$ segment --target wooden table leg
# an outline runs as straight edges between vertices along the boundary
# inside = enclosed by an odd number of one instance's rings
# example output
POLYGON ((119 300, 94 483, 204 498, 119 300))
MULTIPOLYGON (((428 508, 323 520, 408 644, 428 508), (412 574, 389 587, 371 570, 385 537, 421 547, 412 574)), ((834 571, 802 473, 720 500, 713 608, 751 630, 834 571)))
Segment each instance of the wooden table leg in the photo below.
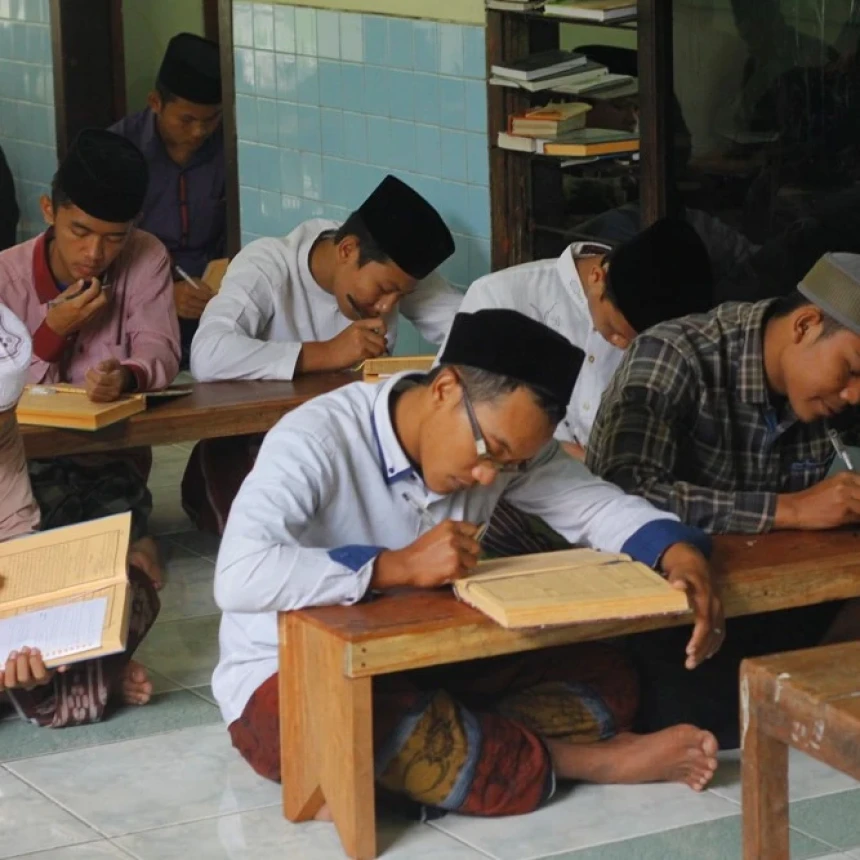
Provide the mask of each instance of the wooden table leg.
POLYGON ((761 723, 757 699, 758 689, 755 676, 747 674, 742 667, 741 687, 742 763, 742 795, 744 860, 785 860, 789 859, 788 750, 785 744, 768 735, 761 723))
POLYGON ((344 673, 344 643, 337 638, 291 614, 281 614, 281 734, 285 816, 294 821, 308 820, 316 814, 323 803, 327 804, 346 854, 355 860, 373 860, 376 856, 376 833, 372 719, 372 678, 349 679, 344 673))

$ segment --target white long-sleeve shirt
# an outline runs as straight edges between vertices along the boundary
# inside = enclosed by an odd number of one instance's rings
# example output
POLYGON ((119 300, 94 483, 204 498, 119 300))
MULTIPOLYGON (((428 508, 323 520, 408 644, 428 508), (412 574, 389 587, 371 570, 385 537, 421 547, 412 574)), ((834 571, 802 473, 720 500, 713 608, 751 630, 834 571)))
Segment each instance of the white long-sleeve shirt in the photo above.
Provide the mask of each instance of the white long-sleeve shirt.
POLYGON ((586 445, 603 394, 625 353, 607 342, 593 326, 585 294, 570 249, 566 249, 559 259, 530 262, 485 276, 474 282, 467 291, 459 310, 470 313, 489 308, 497 308, 515 310, 552 328, 584 351, 586 356, 564 418, 559 424, 555 436, 558 440, 586 445))
POLYGON ((680 541, 695 542, 707 549, 707 537, 644 501, 592 476, 584 465, 564 454, 556 442, 549 444, 524 475, 501 474, 490 487, 478 486, 444 496, 431 492, 415 472, 397 439, 388 402, 393 388, 404 375, 378 385, 355 383, 317 398, 285 416, 266 437, 254 467, 233 503, 218 557, 215 580, 215 598, 223 613, 220 631, 220 661, 213 676, 213 689, 227 724, 239 718, 253 692, 278 669, 276 612, 324 605, 355 604, 368 590, 375 558, 382 549, 402 549, 444 519, 487 522, 502 495, 521 510, 540 516, 572 543, 629 554, 653 566, 669 546, 680 541))
MULTIPOLYGON (((207 304, 191 347, 190 368, 194 377, 200 381, 235 379, 292 380, 303 342, 330 340, 348 327, 352 322, 340 313, 335 296, 325 291, 315 280, 310 269, 310 252, 322 233, 338 230, 340 223, 316 218, 304 223, 284 238, 262 238, 245 247, 230 264, 218 294, 207 304)), ((425 338, 435 344, 441 343, 452 323, 463 296, 435 271, 416 285, 414 291, 399 302, 397 309, 386 318, 388 347, 393 350, 397 335, 398 311, 413 323, 425 338)))

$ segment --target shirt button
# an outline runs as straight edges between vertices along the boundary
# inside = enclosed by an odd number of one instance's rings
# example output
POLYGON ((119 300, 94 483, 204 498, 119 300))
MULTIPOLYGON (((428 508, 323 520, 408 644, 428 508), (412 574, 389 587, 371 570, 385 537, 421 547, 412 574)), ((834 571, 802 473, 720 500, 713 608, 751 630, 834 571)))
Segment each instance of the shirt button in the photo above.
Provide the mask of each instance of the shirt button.
POLYGON ((589 355, 588 358, 588 362, 590 363, 594 363, 595 359, 595 356, 593 355, 589 355))
POLYGON ((389 467, 388 469, 388 473, 391 474, 394 472, 394 468, 393 467, 389 467))

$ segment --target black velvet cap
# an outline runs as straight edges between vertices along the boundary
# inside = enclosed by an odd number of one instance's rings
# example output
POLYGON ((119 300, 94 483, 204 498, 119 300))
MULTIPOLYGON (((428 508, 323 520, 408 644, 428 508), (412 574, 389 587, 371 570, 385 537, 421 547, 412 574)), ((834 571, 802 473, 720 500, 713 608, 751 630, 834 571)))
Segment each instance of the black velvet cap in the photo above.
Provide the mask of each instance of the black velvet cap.
POLYGON ((170 40, 158 74, 158 82, 173 94, 190 102, 203 105, 216 105, 221 103, 222 97, 219 47, 217 43, 190 33, 180 33, 170 40))
POLYGON ((120 135, 102 129, 84 129, 75 138, 57 172, 57 183, 75 205, 93 218, 116 223, 132 221, 139 213, 143 205, 148 185, 148 169, 144 156, 134 144, 120 135))
POLYGON ((439 363, 468 366, 514 379, 543 392, 563 408, 567 407, 584 360, 584 352, 556 331, 516 311, 504 309, 486 309, 471 313, 458 313, 455 318, 439 363))
POLYGON ((436 209, 414 190, 394 176, 388 175, 358 209, 357 214, 372 237, 384 253, 406 273, 416 279, 425 278, 454 253, 455 247, 452 235, 436 209))
POLYGON ((641 332, 661 322, 690 314, 709 311, 713 306, 713 275, 707 248, 692 226, 682 219, 664 218, 614 250, 610 255, 607 276, 608 285, 617 306, 635 331, 641 332))

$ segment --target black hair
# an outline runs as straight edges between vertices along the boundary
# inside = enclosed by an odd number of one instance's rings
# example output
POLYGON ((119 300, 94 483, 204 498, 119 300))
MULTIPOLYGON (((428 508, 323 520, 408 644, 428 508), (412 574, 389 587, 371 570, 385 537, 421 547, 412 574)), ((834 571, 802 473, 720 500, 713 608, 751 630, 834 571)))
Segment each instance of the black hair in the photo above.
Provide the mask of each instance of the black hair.
POLYGON ((371 262, 385 264, 391 261, 391 257, 382 250, 367 228, 359 212, 353 212, 334 234, 333 240, 336 246, 349 236, 356 237, 359 248, 359 268, 371 262))
POLYGON ((59 176, 59 171, 53 175, 51 186, 51 199, 52 207, 55 212, 61 207, 74 205, 72 200, 61 184, 59 176))
POLYGON ((155 90, 164 106, 177 99, 177 96, 167 87, 162 83, 160 79, 157 79, 155 83, 155 90))
MULTIPOLYGON (((780 297, 775 300, 769 310, 768 317, 772 319, 784 318, 800 308, 806 306, 817 306, 814 301, 808 298, 797 289, 788 294, 780 297)), ((822 315, 822 329, 821 336, 826 337, 844 329, 844 325, 831 317, 819 308, 822 315)))
POLYGON ((473 402, 493 402, 511 393, 519 388, 526 388, 554 426, 560 422, 566 413, 567 404, 560 404, 544 390, 516 379, 469 366, 445 364, 440 364, 423 377, 422 384, 429 387, 445 369, 453 369, 464 385, 473 402))

